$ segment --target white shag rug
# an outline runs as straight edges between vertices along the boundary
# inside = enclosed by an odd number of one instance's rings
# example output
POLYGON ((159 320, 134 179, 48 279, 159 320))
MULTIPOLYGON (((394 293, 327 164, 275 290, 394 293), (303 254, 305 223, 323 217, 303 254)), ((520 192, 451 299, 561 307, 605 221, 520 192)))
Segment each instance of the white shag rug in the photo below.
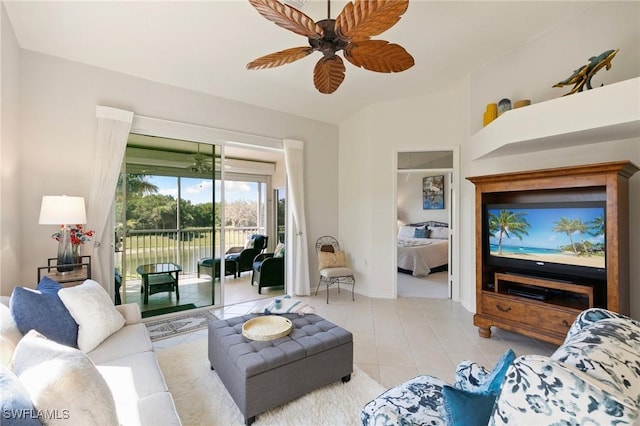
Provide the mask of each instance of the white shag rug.
MULTIPOLYGON (((178 413, 184 426, 194 426, 199 425, 218 426, 244 425, 244 420, 240 412, 215 371, 211 370, 207 352, 207 338, 194 342, 157 350, 159 363, 169 389, 174 399, 178 413)), ((360 425, 360 408, 386 390, 354 365, 354 370, 348 383, 338 382, 316 390, 298 399, 257 416, 254 425, 300 426, 305 425, 360 425)))

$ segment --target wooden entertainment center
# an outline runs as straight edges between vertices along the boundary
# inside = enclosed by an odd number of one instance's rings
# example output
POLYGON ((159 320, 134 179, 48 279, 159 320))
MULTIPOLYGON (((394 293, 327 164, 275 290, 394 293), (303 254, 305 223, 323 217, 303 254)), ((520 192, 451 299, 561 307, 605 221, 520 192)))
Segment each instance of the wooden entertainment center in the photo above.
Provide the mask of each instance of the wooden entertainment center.
POLYGON ((579 312, 590 307, 601 307, 629 315, 630 304, 629 295, 629 178, 640 169, 629 161, 606 163, 472 177, 468 178, 475 186, 476 268, 476 313, 473 321, 481 337, 490 337, 492 325, 556 344, 562 343, 571 324, 579 312), (567 201, 606 201, 606 247, 605 252, 606 280, 564 277, 535 276, 487 264, 482 230, 484 205, 491 204, 564 202, 567 201))

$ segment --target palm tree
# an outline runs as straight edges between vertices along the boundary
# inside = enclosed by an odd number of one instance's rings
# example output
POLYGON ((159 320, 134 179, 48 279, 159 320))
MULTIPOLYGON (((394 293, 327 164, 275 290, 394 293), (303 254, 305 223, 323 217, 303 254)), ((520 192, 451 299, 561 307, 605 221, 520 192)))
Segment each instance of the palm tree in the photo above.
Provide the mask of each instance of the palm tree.
POLYGON ((498 237, 498 254, 502 255, 502 239, 504 234, 508 238, 512 238, 512 235, 522 240, 522 235, 528 235, 528 231, 531 227, 531 226, 524 217, 527 213, 521 212, 516 213, 509 210, 500 210, 498 214, 489 214, 489 232, 493 235, 498 237))
POLYGON ((128 195, 143 195, 154 194, 158 192, 158 187, 147 180, 147 175, 137 174, 126 174, 126 191, 128 195))
POLYGON ((586 228, 584 224, 578 219, 569 219, 565 217, 561 217, 559 221, 553 223, 556 225, 552 228, 553 232, 564 233, 568 236, 573 250, 575 254, 578 254, 578 251, 573 240, 572 234, 576 232, 582 232, 586 228))
POLYGON ((589 229, 589 234, 593 236, 604 235, 606 231, 606 227, 604 215, 601 215, 586 223, 589 229))

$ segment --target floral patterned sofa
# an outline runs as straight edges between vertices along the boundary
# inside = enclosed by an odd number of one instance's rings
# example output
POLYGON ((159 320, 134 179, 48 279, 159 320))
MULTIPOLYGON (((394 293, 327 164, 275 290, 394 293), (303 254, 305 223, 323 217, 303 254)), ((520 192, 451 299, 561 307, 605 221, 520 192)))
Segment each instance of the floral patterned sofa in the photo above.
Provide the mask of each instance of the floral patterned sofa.
POLYGON ((512 351, 505 353, 492 372, 475 363, 464 361, 457 366, 455 383, 452 387, 432 376, 420 376, 388 390, 362 408, 361 417, 363 425, 541 425, 640 425, 638 414, 640 403, 640 322, 604 309, 594 308, 581 312, 572 325, 563 344, 550 357, 527 355, 516 358, 512 351))

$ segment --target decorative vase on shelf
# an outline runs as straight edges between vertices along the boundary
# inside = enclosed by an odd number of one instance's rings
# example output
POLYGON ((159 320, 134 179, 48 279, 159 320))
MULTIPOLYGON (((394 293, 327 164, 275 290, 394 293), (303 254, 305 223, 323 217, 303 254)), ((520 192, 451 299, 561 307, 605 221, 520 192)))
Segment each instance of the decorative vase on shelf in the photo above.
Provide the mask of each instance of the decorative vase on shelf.
POLYGON ((58 248, 57 267, 57 271, 59 275, 64 275, 69 273, 73 271, 74 255, 73 248, 72 248, 70 232, 69 228, 65 226, 61 230, 60 234, 60 238, 58 248))
POLYGON ((75 269, 77 269, 81 268, 81 263, 82 263, 80 251, 80 245, 76 244, 74 244, 73 246, 72 244, 73 258, 73 262, 75 265, 75 269))

